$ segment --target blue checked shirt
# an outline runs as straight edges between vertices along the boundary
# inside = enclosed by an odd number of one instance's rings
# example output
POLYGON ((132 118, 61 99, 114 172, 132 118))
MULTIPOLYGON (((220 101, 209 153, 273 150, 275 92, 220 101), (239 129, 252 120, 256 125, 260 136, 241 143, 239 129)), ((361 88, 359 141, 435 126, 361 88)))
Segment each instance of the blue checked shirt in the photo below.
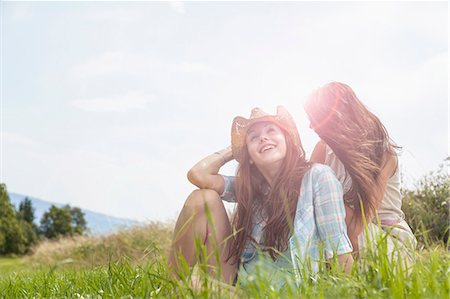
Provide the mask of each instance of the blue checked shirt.
MULTIPOLYGON (((335 255, 339 255, 352 252, 352 246, 347 234, 345 219, 345 211, 343 199, 342 186, 329 166, 318 164, 313 164, 310 170, 305 173, 302 182, 294 220, 294 232, 289 241, 289 250, 284 255, 289 257, 298 279, 302 272, 313 274, 319 270, 319 261, 331 258, 335 255)), ((224 176, 225 187, 221 198, 226 201, 235 202, 235 176, 224 176)), ((257 216, 251 236, 261 244, 261 240, 264 223, 261 216, 257 216)), ((252 257, 255 256, 256 248, 248 243, 241 259, 243 267, 252 262, 252 257)), ((275 265, 287 264, 275 261, 275 265)))

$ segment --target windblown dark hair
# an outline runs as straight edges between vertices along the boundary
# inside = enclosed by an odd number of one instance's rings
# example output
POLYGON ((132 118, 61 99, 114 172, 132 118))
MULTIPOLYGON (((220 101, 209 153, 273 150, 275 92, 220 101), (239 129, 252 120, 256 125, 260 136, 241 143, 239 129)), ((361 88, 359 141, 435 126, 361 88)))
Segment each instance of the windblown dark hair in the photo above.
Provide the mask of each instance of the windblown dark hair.
POLYGON ((380 185, 380 173, 389 155, 396 155, 395 149, 399 148, 391 140, 386 129, 377 116, 370 112, 357 97, 353 90, 348 85, 337 82, 331 82, 315 91, 310 97, 305 105, 305 109, 310 119, 312 127, 320 137, 333 151, 343 164, 352 181, 351 189, 344 196, 347 205, 354 207, 355 214, 360 220, 362 216, 362 207, 367 220, 375 214, 378 199, 382 196, 383 191, 380 185))
POLYGON ((279 253, 285 251, 288 246, 288 241, 292 233, 293 223, 302 180, 305 173, 310 167, 310 163, 306 161, 303 146, 299 147, 295 146, 289 134, 282 128, 286 141, 286 156, 282 164, 281 169, 274 181, 272 188, 269 188, 268 184, 264 177, 254 164, 250 164, 250 158, 247 149, 244 150, 242 160, 238 167, 236 178, 235 190, 237 206, 237 211, 233 220, 233 226, 237 233, 233 240, 229 259, 234 257, 236 262, 240 258, 247 242, 256 242, 252 238, 252 234, 255 218, 255 213, 261 211, 265 221, 262 238, 264 246, 262 249, 268 252, 274 261, 279 253))

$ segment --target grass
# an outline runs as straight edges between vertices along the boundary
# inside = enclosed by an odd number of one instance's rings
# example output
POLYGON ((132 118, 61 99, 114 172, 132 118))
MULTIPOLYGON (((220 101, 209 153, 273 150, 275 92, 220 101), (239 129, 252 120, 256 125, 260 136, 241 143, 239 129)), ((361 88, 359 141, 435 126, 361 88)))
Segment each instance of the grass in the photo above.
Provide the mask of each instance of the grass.
POLYGON ((37 247, 33 255, 22 258, 0 258, 0 298, 190 298, 429 298, 450 298, 450 255, 444 244, 434 244, 416 253, 416 261, 408 270, 400 262, 392 263, 382 249, 355 263, 352 274, 348 275, 336 270, 324 270, 312 278, 304 276, 297 286, 292 276, 285 276, 286 284, 281 288, 272 285, 272 277, 266 275, 263 268, 255 270, 246 281, 233 289, 219 283, 202 272, 200 267, 193 268, 184 281, 172 278, 164 258, 170 238, 170 226, 156 224, 105 237, 82 237, 78 239, 66 239, 55 242, 44 243, 37 247), (191 280, 194 274, 199 276, 199 286, 193 289, 191 280))
POLYGON ((25 268, 26 266, 24 263, 23 259, 22 259, 15 257, 0 257, 0 273, 7 273, 15 271, 20 271, 20 270, 25 268))
POLYGON ((117 233, 105 236, 90 237, 88 236, 80 236, 53 241, 51 240, 40 242, 33 250, 33 254, 25 258, 26 263, 34 266, 51 265, 62 263, 79 268, 101 266, 120 259, 126 257, 135 264, 152 258, 167 250, 171 240, 172 225, 168 224, 154 223, 145 226, 124 230, 117 233))

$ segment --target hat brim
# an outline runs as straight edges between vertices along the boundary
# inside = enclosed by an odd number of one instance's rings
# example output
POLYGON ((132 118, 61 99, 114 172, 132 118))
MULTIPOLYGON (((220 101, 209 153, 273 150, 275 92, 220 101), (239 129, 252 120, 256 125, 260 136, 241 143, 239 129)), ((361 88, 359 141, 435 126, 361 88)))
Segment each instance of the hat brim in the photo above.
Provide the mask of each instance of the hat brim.
POLYGON ((243 152, 246 148, 246 137, 248 129, 255 124, 261 122, 267 121, 271 122, 275 124, 287 132, 291 137, 293 141, 295 146, 301 146, 300 138, 294 121, 292 117, 287 110, 283 106, 279 106, 277 110, 277 115, 272 115, 266 114, 258 116, 252 116, 248 119, 240 116, 234 117, 232 125, 231 140, 233 156, 238 162, 242 162, 243 152))

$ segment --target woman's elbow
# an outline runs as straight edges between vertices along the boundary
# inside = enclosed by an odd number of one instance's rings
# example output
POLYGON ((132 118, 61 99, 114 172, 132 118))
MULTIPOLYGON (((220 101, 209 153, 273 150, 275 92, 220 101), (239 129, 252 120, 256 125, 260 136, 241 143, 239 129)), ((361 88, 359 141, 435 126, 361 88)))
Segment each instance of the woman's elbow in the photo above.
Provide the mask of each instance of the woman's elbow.
POLYGON ((187 173, 187 178, 192 184, 196 185, 197 180, 197 176, 198 176, 194 168, 191 168, 187 173))
POLYGON ((202 189, 206 188, 204 182, 204 180, 200 172, 195 169, 195 167, 194 167, 190 169, 187 174, 187 177, 189 181, 190 182, 196 186, 202 189))

